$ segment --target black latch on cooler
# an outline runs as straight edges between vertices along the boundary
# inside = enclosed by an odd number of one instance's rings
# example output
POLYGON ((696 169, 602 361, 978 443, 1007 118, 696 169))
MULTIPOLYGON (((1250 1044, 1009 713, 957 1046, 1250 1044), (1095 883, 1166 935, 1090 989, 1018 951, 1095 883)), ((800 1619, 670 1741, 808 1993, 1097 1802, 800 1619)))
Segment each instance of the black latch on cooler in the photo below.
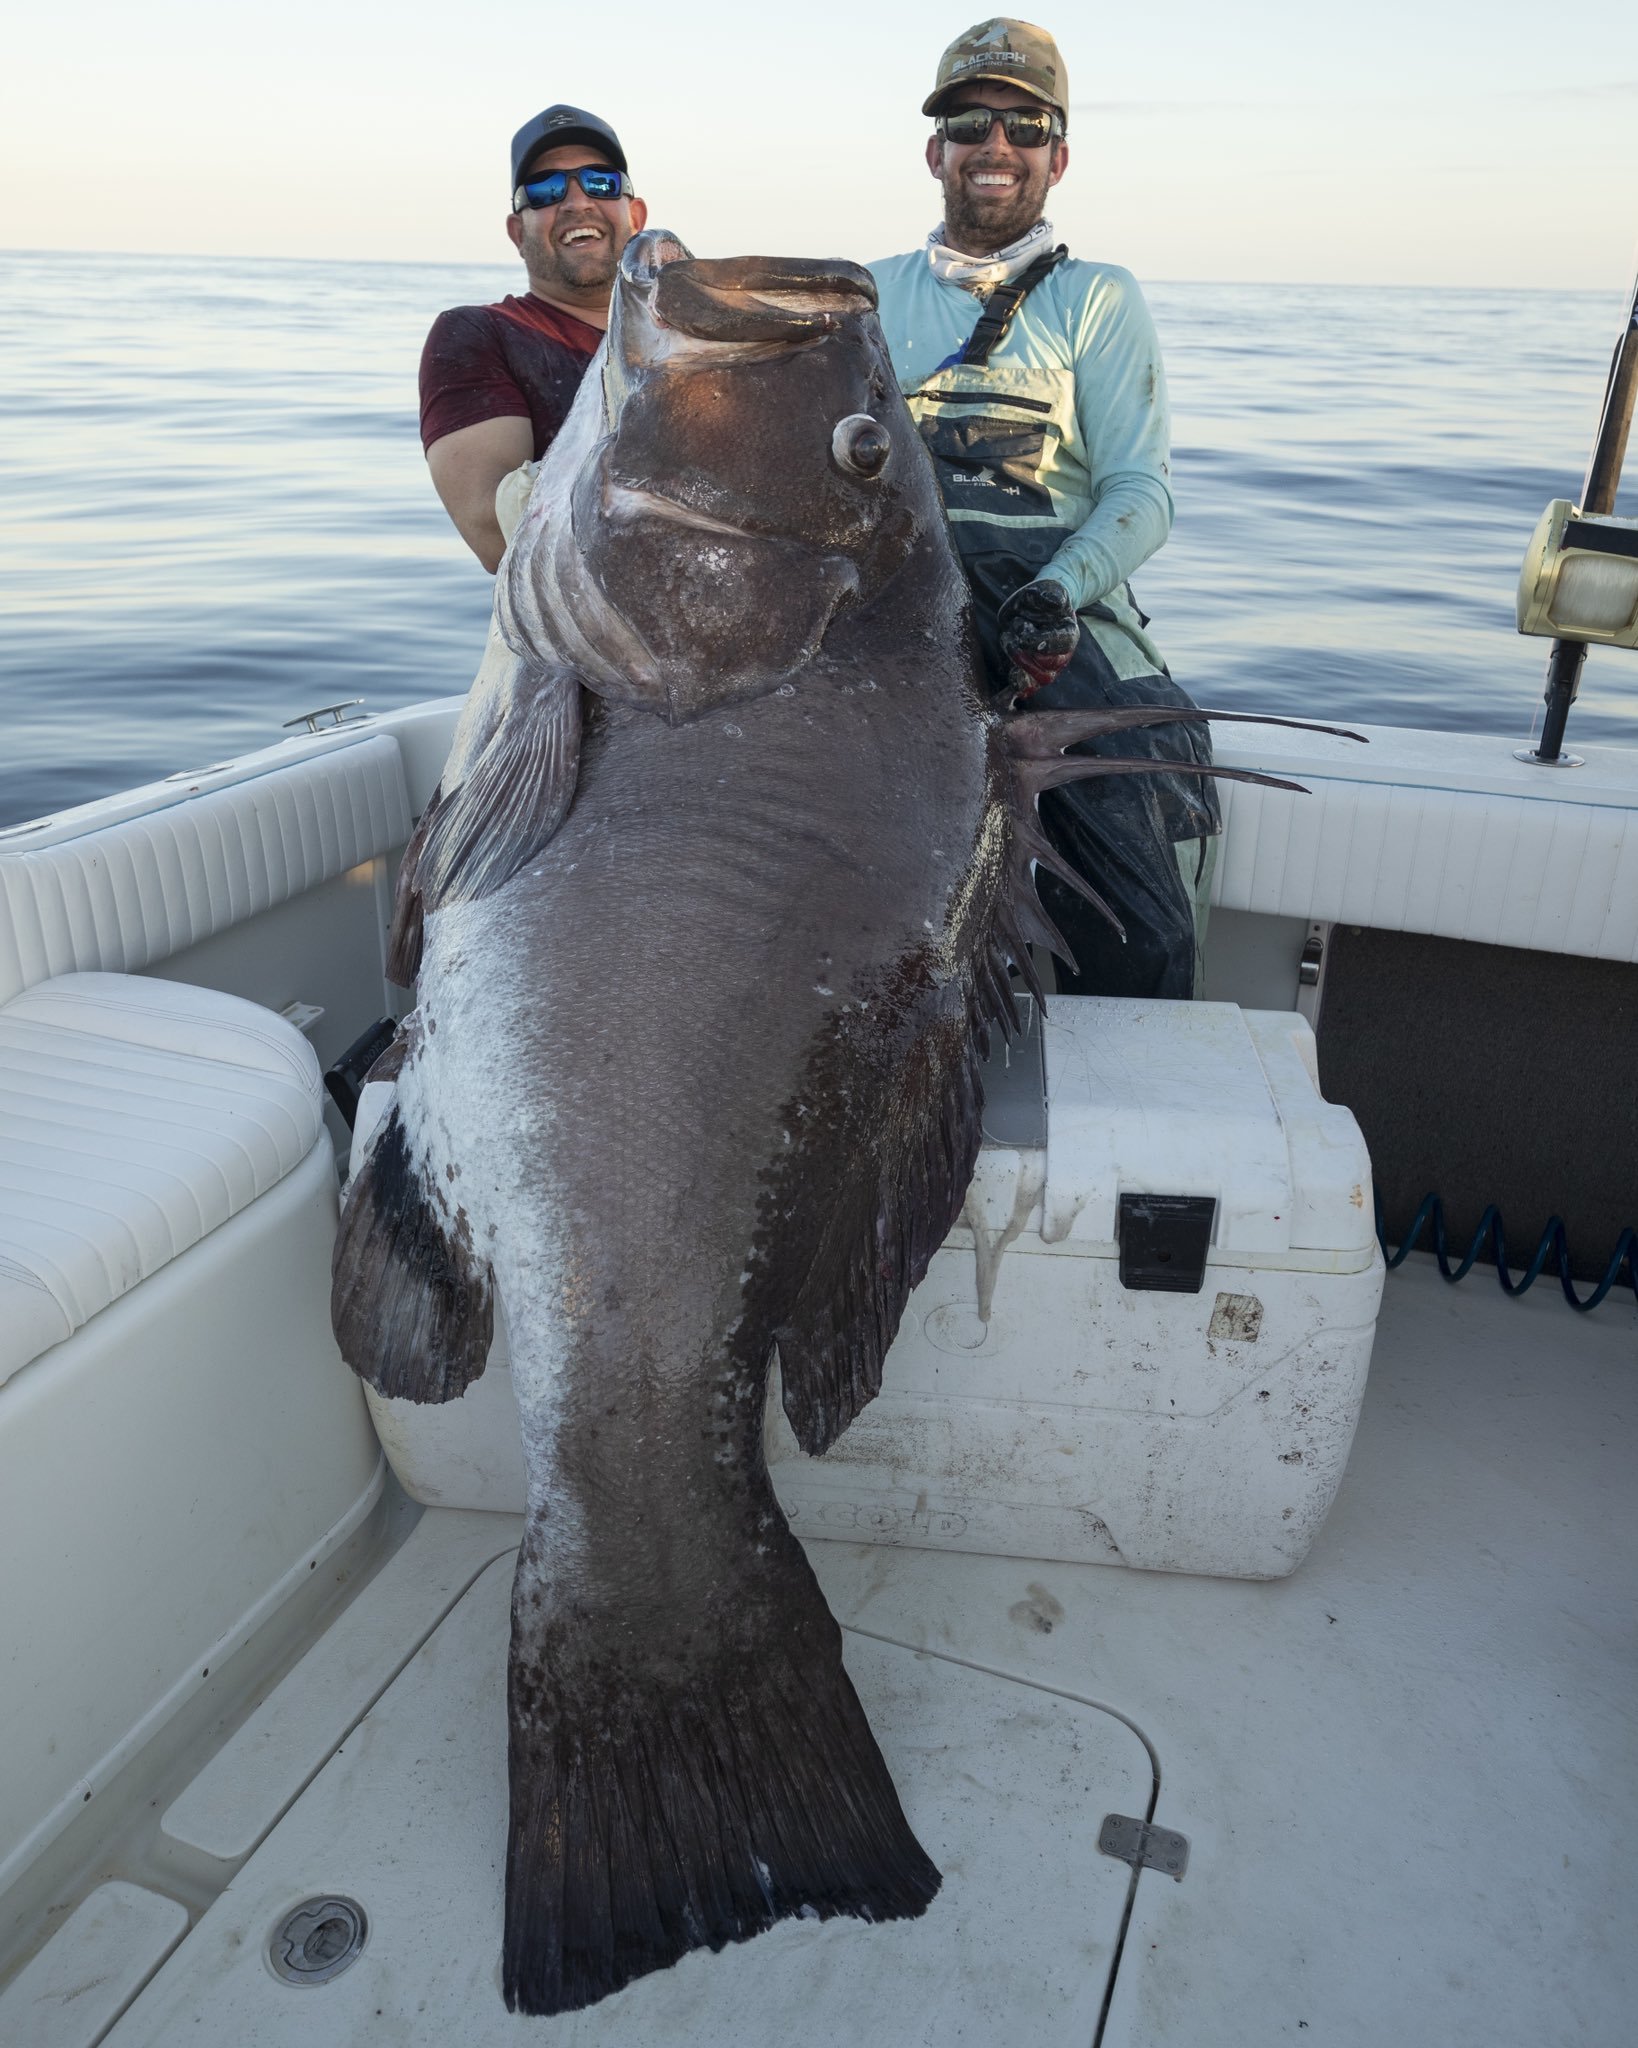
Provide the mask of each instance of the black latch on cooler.
POLYGON ((1120 1194, 1117 1225, 1120 1283, 1128 1289, 1198 1293, 1202 1289, 1216 1206, 1216 1197, 1138 1193, 1120 1194))

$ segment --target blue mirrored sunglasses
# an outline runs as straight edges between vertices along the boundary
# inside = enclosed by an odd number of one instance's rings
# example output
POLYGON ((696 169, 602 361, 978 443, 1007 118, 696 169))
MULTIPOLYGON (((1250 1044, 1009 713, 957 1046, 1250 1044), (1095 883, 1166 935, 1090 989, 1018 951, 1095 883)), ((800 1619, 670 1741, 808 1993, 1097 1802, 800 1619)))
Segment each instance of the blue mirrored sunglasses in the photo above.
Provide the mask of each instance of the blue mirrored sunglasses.
POLYGON ((586 198, 598 200, 618 199, 631 191, 629 180, 622 172, 608 167, 587 165, 553 170, 521 183, 515 191, 513 211, 554 207, 564 200, 570 179, 575 181, 586 198))

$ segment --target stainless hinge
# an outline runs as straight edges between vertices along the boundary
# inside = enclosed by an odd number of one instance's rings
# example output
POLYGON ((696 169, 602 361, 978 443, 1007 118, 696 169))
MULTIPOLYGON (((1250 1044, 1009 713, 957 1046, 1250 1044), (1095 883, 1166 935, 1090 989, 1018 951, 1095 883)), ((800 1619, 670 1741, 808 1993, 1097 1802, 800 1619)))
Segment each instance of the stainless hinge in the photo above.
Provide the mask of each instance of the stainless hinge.
POLYGON ((1187 1838, 1173 1830, 1153 1825, 1134 1817, 1111 1814, 1104 1817, 1098 1841, 1100 1851, 1137 1869, 1156 1869, 1181 1881, 1187 1867, 1189 1850, 1187 1838))

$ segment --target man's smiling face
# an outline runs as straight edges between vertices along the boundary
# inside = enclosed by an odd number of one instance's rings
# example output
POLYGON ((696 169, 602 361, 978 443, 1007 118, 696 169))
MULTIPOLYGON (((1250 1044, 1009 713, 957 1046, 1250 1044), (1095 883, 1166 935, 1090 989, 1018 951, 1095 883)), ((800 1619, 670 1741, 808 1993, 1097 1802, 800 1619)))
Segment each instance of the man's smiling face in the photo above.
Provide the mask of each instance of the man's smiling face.
MULTIPOLYGON (((561 202, 554 207, 530 208, 508 218, 508 231, 524 262, 533 292, 555 303, 572 302, 579 297, 606 295, 612 285, 622 250, 647 219, 643 201, 629 196, 593 201, 572 178, 561 202)), ((571 144, 542 151, 526 167, 525 178, 539 178, 550 170, 609 164, 606 156, 584 144, 571 144)))
MULTIPOLYGON (((1001 122, 994 122, 983 142, 970 145, 952 144, 935 133, 927 143, 927 163, 945 194, 945 233, 948 244, 966 254, 986 255, 1015 241, 1041 218, 1048 190, 1060 180, 1068 164, 1068 144, 1060 139, 1033 149, 1018 149, 1007 141, 1001 122)), ((1041 108, 1042 102, 1020 88, 1001 81, 979 80, 958 88, 940 107, 947 114, 969 106, 1041 108)))

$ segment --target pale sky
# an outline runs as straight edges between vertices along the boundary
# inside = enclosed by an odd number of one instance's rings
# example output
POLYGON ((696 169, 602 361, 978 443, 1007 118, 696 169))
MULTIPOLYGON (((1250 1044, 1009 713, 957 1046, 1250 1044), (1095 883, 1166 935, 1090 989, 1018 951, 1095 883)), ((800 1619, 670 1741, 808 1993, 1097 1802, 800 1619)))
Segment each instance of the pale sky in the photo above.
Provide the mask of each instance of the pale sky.
MULTIPOLYGON (((937 218, 937 193, 920 159, 927 125, 918 112, 943 46, 977 17, 945 4, 656 4, 525 6, 514 0, 288 0, 268 9, 201 0, 41 0, 9 10, 0 80, 0 247, 433 261, 510 260, 503 232, 510 132, 559 98, 595 109, 619 129, 652 217, 703 253, 885 254, 918 243, 937 218)), ((1584 0, 1551 8, 1494 0, 1165 0, 1126 7, 1078 2, 1046 16, 1070 68, 1072 165, 1050 215, 1076 254, 1124 263, 1144 278, 1586 287, 1621 292, 1638 252, 1638 0, 1584 0)))

